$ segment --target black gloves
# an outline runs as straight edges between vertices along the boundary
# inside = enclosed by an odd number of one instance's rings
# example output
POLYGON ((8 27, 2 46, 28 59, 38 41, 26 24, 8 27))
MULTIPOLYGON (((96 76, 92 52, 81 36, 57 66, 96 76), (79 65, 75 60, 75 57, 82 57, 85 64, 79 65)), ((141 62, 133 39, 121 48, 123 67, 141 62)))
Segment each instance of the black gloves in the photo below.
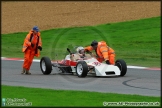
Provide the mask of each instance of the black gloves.
POLYGON ((38 48, 41 52, 42 51, 42 47, 40 46, 38 46, 38 48))
POLYGON ((35 44, 31 43, 31 46, 34 47, 34 45, 35 44))
POLYGON ((109 60, 104 61, 107 63, 105 64, 110 64, 109 60))

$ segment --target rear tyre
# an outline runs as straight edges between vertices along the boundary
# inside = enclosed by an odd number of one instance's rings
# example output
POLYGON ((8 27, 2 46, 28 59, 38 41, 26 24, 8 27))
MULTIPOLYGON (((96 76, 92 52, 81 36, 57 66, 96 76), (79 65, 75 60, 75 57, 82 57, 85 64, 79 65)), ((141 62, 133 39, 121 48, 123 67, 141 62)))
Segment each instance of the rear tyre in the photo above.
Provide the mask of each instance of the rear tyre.
POLYGON ((86 77, 88 73, 88 67, 86 62, 84 61, 79 61, 76 66, 76 73, 78 77, 86 77))
POLYGON ((116 60, 115 65, 119 68, 121 72, 120 76, 124 76, 126 74, 127 70, 127 66, 125 62, 126 61, 119 59, 121 60, 116 60))
POLYGON ((50 74, 52 70, 52 66, 51 61, 48 57, 42 57, 40 63, 40 67, 43 74, 46 75, 50 74))

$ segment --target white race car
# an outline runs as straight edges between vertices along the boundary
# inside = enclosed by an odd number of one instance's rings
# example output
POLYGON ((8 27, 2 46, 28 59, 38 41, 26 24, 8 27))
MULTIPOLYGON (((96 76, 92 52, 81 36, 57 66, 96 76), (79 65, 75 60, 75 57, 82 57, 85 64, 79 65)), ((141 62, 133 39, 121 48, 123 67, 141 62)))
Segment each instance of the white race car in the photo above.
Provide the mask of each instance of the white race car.
MULTIPOLYGON (((75 61, 71 60, 71 54, 67 55, 66 55, 65 59, 64 59, 60 61, 54 61, 56 62, 51 61, 48 57, 42 57, 40 63, 40 67, 43 74, 47 75, 51 73, 52 71, 52 67, 60 69, 61 73, 76 73, 78 77, 86 77, 88 73, 89 74, 94 74, 96 76, 124 76, 126 74, 127 70, 127 66, 124 60, 116 60, 115 65, 109 65, 104 63, 100 63, 97 59, 93 57, 89 58, 81 58, 75 61)), ((69 48, 68 51, 70 52, 69 48)))

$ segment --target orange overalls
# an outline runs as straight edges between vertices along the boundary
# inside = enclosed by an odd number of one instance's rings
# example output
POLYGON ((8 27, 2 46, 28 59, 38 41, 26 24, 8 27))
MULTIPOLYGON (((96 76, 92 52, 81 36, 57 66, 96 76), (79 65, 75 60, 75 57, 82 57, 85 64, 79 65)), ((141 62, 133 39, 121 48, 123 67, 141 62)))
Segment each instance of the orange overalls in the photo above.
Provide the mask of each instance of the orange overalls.
POLYGON ((24 52, 24 59, 23 68, 26 68, 24 69, 29 70, 33 60, 34 56, 39 57, 40 53, 37 47, 40 46, 42 46, 41 37, 40 36, 40 32, 39 32, 35 35, 34 35, 32 30, 31 30, 26 37, 24 41, 23 48, 22 47, 22 52, 24 52), (34 47, 31 46, 31 43, 34 44, 34 47))
MULTIPOLYGON (((95 51, 97 56, 96 58, 99 62, 103 62, 104 61, 109 60, 110 64, 113 64, 114 66, 115 62, 115 53, 113 49, 107 46, 106 42, 104 41, 100 41, 102 42, 98 42, 97 50, 95 51)), ((91 51, 94 50, 92 46, 89 46, 84 48, 86 52, 87 51, 91 51)))

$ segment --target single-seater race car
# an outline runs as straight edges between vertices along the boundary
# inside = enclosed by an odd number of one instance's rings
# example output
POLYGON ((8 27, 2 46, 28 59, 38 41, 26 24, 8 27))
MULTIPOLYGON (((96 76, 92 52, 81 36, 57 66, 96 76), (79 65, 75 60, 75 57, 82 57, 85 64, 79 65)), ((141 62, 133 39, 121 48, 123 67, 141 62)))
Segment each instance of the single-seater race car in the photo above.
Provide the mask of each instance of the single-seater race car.
POLYGON ((124 60, 118 59, 120 60, 116 60, 115 65, 109 65, 105 63, 100 63, 96 58, 91 56, 89 57, 82 58, 75 60, 72 59, 72 57, 77 55, 77 53, 71 53, 70 49, 67 48, 67 51, 71 54, 66 55, 66 56, 63 60, 59 61, 54 61, 56 62, 51 61, 49 57, 42 57, 40 61, 40 67, 43 74, 46 75, 50 74, 52 71, 52 67, 54 68, 58 68, 61 72, 59 73, 72 73, 72 74, 76 73, 78 77, 86 77, 88 73, 89 74, 92 74, 96 76, 124 76, 126 74, 127 70, 127 66, 124 60))

